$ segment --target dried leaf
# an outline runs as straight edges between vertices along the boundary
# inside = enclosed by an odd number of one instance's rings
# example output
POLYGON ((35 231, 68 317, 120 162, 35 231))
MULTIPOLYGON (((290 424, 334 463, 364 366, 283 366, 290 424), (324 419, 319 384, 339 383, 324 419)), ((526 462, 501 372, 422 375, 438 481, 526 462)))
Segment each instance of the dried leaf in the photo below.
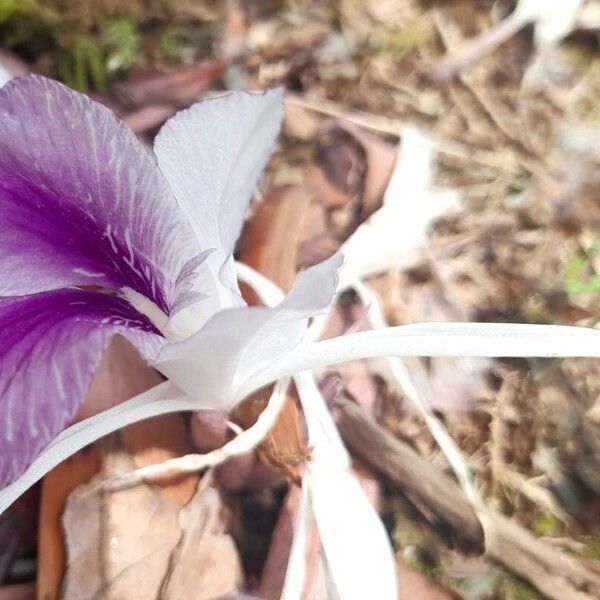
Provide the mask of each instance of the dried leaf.
POLYGON ((184 106, 196 101, 209 86, 214 79, 222 75, 224 68, 224 63, 218 59, 206 61, 192 67, 182 68, 168 72, 135 72, 130 75, 127 81, 121 82, 115 86, 115 91, 128 103, 136 107, 145 106, 151 104, 173 103, 177 106, 184 106))
POLYGON ((231 537, 223 531, 220 522, 221 501, 215 488, 207 487, 199 491, 193 501, 179 513, 179 522, 182 532, 179 542, 172 555, 168 574, 165 578, 159 597, 165 600, 179 600, 186 597, 195 600, 210 600, 223 597, 235 591, 243 585, 243 572, 237 549, 231 537))
MULTIPOLYGON (((107 491, 93 483, 78 488, 69 498, 64 516, 69 567, 65 578, 63 599, 71 598, 142 599, 158 597, 214 598, 235 591, 241 583, 242 575, 239 558, 232 541, 223 531, 217 519, 222 506, 216 492, 210 488, 200 490, 182 513, 178 505, 165 499, 159 492, 144 484, 120 491, 107 491)), ((104 476, 128 472, 132 467, 132 462, 124 453, 112 452, 106 463, 104 476)), ((110 440, 115 443, 115 435, 110 440)))

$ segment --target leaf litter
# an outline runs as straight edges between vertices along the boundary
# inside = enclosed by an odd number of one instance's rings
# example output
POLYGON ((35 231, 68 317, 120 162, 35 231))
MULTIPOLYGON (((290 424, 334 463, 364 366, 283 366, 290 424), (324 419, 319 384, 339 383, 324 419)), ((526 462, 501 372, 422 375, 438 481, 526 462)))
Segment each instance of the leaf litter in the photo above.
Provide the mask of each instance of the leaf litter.
MULTIPOLYGON (((349 265, 372 258, 382 259, 374 271, 356 263, 339 298, 324 333, 428 320, 477 320, 594 325, 598 319, 598 295, 593 287, 576 288, 597 275, 598 89, 597 22, 593 2, 559 3, 574 13, 554 23, 539 2, 500 2, 434 2, 370 0, 364 3, 254 3, 252 8, 233 1, 195 13, 187 30, 177 32, 179 59, 151 58, 120 74, 103 94, 106 101, 149 137, 165 118, 207 90, 225 85, 260 87, 283 83, 296 93, 288 95, 285 134, 261 186, 239 250, 239 257, 286 289, 299 269, 343 248, 349 265), (418 190, 417 163, 408 166, 400 193, 395 192, 393 165, 415 130, 432 151, 427 181, 418 190), (197 37, 209 23, 222 24, 222 37, 208 56, 197 51, 197 37), (478 53, 476 63, 463 58, 474 39, 490 50, 478 53), (426 208, 432 198, 452 198, 453 210, 426 208), (519 22, 499 46, 492 43, 509 19, 519 22), (525 26, 534 23, 534 40, 525 26)), ((415 489, 381 476, 378 466, 354 450, 355 462, 367 471, 396 548, 402 597, 446 598, 594 597, 598 537, 599 373, 596 359, 517 360, 405 359, 406 369, 419 395, 425 397, 439 426, 449 434, 485 505, 534 534, 562 556, 582 555, 588 570, 575 575, 549 558, 544 573, 498 565, 497 548, 488 547, 489 558, 472 558, 460 550, 461 531, 439 525, 445 521, 426 500, 415 501, 415 489), (556 591, 542 584, 546 576, 556 591)), ((98 592, 111 597, 220 597, 242 590, 267 598, 279 598, 286 563, 275 558, 291 544, 297 487, 265 455, 265 445, 250 457, 234 458, 214 470, 215 482, 178 503, 150 482, 109 494, 94 492, 94 479, 71 492, 63 515, 66 573, 53 597, 86 597, 98 592)), ((321 373, 340 382, 331 405, 357 404, 399 441, 429 461, 433 476, 447 482, 453 465, 385 361, 362 361, 321 373)), ((105 476, 139 461, 139 451, 116 436, 97 444, 105 476)), ((327 580, 317 539, 311 541, 306 597, 323 598, 327 580)), ((305 430, 300 411, 288 411, 270 435, 272 447, 305 430)), ((177 426, 188 447, 216 428, 193 415, 193 437, 186 421, 177 426)), ((198 450, 207 452, 233 438, 227 415, 219 415, 214 440, 198 450)), ((38 578, 62 567, 40 560, 38 578)), ((13 558, 6 580, 14 582, 20 558, 13 558)), ((151 441, 159 438, 160 423, 142 433, 151 441)), ((9 74, 16 63, 1 56, 0 63, 9 74)), ((43 59, 25 67, 44 71, 43 59)), ((514 540, 506 553, 522 549, 514 540)), ((20 556, 32 555, 26 543, 20 556)))

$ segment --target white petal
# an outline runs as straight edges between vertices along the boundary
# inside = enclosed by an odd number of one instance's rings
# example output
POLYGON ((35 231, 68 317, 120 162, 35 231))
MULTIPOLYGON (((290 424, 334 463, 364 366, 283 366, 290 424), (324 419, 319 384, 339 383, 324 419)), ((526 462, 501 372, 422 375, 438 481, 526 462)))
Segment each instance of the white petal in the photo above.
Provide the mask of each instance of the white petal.
POLYGON ((307 478, 305 477, 302 482, 301 495, 294 527, 294 531, 292 545, 290 551, 284 584, 281 595, 281 600, 301 600, 305 579, 307 554, 309 545, 311 529, 313 520, 313 515, 310 495, 308 487, 307 478))
POLYGON ((314 514, 330 575, 339 598, 346 599, 373 597, 382 600, 396 600, 397 594, 394 554, 387 534, 375 510, 367 498, 363 490, 349 470, 350 460, 336 426, 310 373, 302 372, 294 377, 308 427, 309 441, 313 448, 305 476, 310 496, 310 506, 314 514))
MULTIPOLYGON (((303 490, 282 597, 286 600, 294 600, 300 597, 303 588, 307 543, 314 512, 331 582, 330 598, 357 599, 371 597, 383 600, 395 600, 397 596, 394 555, 386 532, 377 514, 358 483, 349 471, 350 460, 336 426, 310 373, 303 372, 295 374, 294 379, 307 424, 309 443, 313 449, 303 480, 303 490)), ((251 284, 265 303, 277 303, 282 293, 276 286, 250 269, 238 267, 238 273, 245 282, 251 284)), ((307 287, 303 294, 309 294, 311 288, 307 287)))
POLYGON ((458 194, 451 192, 435 192, 430 189, 435 155, 432 144, 425 134, 413 127, 404 127, 402 131, 402 146, 385 193, 382 207, 357 229, 343 245, 340 250, 345 256, 345 264, 340 276, 340 288, 350 285, 355 278, 371 275, 398 264, 406 254, 425 245, 427 232, 433 220, 456 206, 458 202, 458 194))
POLYGON ((321 463, 309 463, 307 475, 312 507, 330 573, 340 598, 344 600, 362 600, 366 598, 376 598, 382 600, 395 600, 398 596, 392 547, 382 523, 358 482, 348 471, 325 466, 321 463))
POLYGON ((279 305, 273 308, 254 307, 225 310, 215 315, 195 334, 182 342, 170 344, 161 351, 154 366, 190 396, 198 399, 201 407, 210 408, 228 409, 241 399, 236 390, 257 371, 264 370, 275 358, 289 352, 300 343, 306 332, 309 317, 328 309, 337 285, 337 271, 342 261, 341 255, 337 255, 309 269, 301 274, 290 292, 279 305))
POLYGON ((157 136, 154 148, 160 168, 167 179, 180 205, 185 212, 204 248, 219 249, 207 259, 213 276, 227 288, 237 290, 232 261, 228 261, 241 230, 245 213, 278 134, 283 114, 282 100, 283 90, 279 88, 263 92, 233 92, 204 100, 177 114, 165 124, 157 136))

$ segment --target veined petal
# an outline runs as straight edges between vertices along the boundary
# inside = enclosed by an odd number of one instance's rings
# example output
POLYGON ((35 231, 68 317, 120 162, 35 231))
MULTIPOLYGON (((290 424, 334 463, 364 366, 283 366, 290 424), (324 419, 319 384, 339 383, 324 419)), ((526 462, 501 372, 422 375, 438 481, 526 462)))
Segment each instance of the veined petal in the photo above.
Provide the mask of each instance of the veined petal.
POLYGON ((177 114, 165 124, 157 136, 154 148, 160 168, 167 179, 181 207, 192 224, 203 248, 218 248, 207 260, 215 283, 223 285, 225 289, 238 293, 231 255, 243 224, 244 216, 258 181, 275 143, 283 116, 282 89, 274 89, 264 92, 237 91, 204 100, 177 114))
POLYGON ((70 421, 83 400, 103 354, 113 334, 120 333, 134 343, 145 358, 151 361, 165 342, 147 318, 136 312, 124 299, 96 292, 73 289, 65 289, 26 296, 0 299, 0 487, 12 481, 21 474, 36 456, 70 421))
POLYGON ((152 156, 137 139, 132 131, 107 108, 56 82, 36 75, 28 75, 9 81, 0 91, 0 266, 0 296, 22 295, 74 285, 95 285, 117 289, 128 287, 149 298, 168 314, 174 303, 179 302, 190 286, 188 278, 177 278, 200 252, 193 232, 152 156))
POLYGON ((154 366, 191 397, 201 399, 204 407, 226 409, 230 408, 241 398, 237 397, 236 390, 257 371, 262 371, 278 357, 290 351, 299 344, 306 332, 308 320, 311 316, 327 310, 335 292, 337 281, 337 272, 342 262, 342 255, 336 255, 326 261, 308 269, 300 275, 293 288, 280 304, 272 308, 255 307, 228 309, 213 316, 199 332, 184 341, 167 345, 162 349, 154 366))

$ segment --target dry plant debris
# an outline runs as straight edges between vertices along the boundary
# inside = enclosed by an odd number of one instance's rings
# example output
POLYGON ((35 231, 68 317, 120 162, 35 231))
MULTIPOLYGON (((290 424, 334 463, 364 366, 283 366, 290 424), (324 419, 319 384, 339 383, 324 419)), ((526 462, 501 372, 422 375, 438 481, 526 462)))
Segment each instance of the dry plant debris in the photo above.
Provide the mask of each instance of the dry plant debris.
MULTIPOLYGON (((89 87, 149 141, 163 120, 211 89, 284 85, 288 88, 284 136, 259 190, 238 251, 239 258, 288 289, 298 271, 343 248, 362 247, 353 256, 382 255, 361 231, 377 220, 388 228, 377 241, 390 253, 374 271, 355 269, 323 330, 325 335, 374 326, 432 320, 488 320, 595 325, 600 317, 598 286, 600 81, 597 2, 558 2, 565 14, 553 25, 546 3, 466 0, 212 3, 170 2, 85 3, 56 29, 50 13, 29 13, 0 19, 0 77, 32 70, 57 74, 89 87), (414 164, 401 176, 404 189, 393 197, 393 211, 383 199, 394 192, 394 164, 415 133, 425 139, 434 157, 420 189, 414 164), (49 47, 31 46, 27 38, 13 42, 17 25, 32 18, 54 34, 49 47), (425 201, 450 192, 455 209, 426 212, 425 201), (116 48, 102 36, 116 25, 126 39, 116 48), (137 42, 132 62, 127 64, 130 32, 137 42), (81 45, 91 30, 96 47, 81 45)), ((384 361, 363 361, 323 372, 331 406, 371 498, 385 516, 398 556, 398 570, 403 598, 591 598, 600 596, 600 475, 600 367, 597 360, 410 360, 403 361, 411 382, 430 408, 424 419, 384 361), (458 485, 452 462, 436 443, 441 427, 459 453, 481 505, 458 485)), ((257 415, 197 415, 141 425, 99 443, 45 478, 39 508, 34 493, 0 521, 0 541, 7 530, 15 545, 0 542, 0 598, 34 598, 29 580, 37 576, 39 598, 213 598, 244 591, 265 599, 280 597, 299 499, 288 455, 294 455, 293 472, 301 471, 305 423, 291 394, 270 436, 251 456, 235 457, 202 476, 151 481, 120 491, 101 490, 94 479, 189 452, 214 450, 232 439, 231 421, 245 428, 257 415), (31 525, 40 516, 37 573, 25 569, 36 548, 31 525)), ((124 346, 108 359, 100 394, 92 392, 86 410, 130 396, 123 379, 139 391, 159 377, 142 369, 124 346)), ((306 598, 326 598, 322 553, 316 538, 310 542, 306 598)), ((0 15, 12 3, 0 0, 0 15)))

